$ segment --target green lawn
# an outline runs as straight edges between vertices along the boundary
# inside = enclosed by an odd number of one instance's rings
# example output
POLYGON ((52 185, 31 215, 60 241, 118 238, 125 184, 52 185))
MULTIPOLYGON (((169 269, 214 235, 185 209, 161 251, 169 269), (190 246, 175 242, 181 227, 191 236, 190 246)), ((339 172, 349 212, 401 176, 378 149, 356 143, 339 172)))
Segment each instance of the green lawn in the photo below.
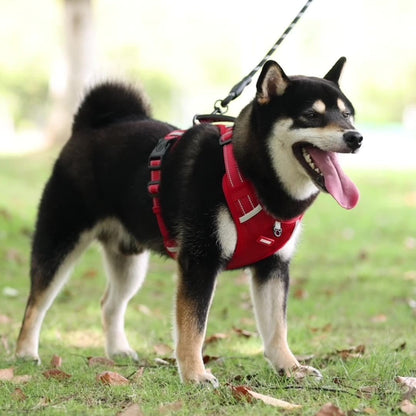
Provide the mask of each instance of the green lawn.
POLYGON ((220 277, 207 335, 221 334, 217 341, 207 344, 205 354, 213 359, 208 364, 222 385, 218 390, 181 385, 173 362, 159 363, 155 358, 170 358, 167 346, 172 348, 171 331, 172 302, 175 288, 175 269, 173 261, 154 258, 144 289, 132 301, 128 310, 126 324, 131 343, 142 359, 138 365, 126 362, 115 365, 88 366, 88 357, 103 356, 103 338, 101 329, 99 302, 106 285, 98 247, 92 247, 77 268, 72 279, 47 315, 41 336, 40 354, 43 361, 41 366, 13 361, 13 352, 29 288, 28 269, 30 240, 41 190, 50 170, 56 151, 17 158, 0 158, 0 370, 14 368, 14 375, 31 377, 0 382, 0 414, 63 414, 114 415, 133 404, 138 404, 144 415, 174 414, 181 415, 268 415, 285 412, 258 401, 241 400, 233 396, 231 386, 243 385, 257 392, 302 405, 302 409, 292 414, 315 415, 325 403, 331 402, 350 414, 401 414, 402 389, 394 380, 396 376, 416 377, 416 171, 396 172, 354 171, 351 175, 361 190, 362 197, 358 207, 352 211, 343 211, 330 196, 323 195, 305 216, 303 236, 292 265, 292 284, 289 305, 289 342, 295 354, 311 356, 309 364, 320 369, 325 377, 320 384, 310 380, 301 385, 276 375, 263 359, 260 340, 256 333, 246 275, 242 272, 226 273, 220 277), (97 381, 96 376, 108 369, 129 378, 129 385, 107 386, 97 381), (42 374, 51 368, 53 354, 63 358, 61 370, 72 377, 62 380, 48 379, 42 374), (338 352, 359 345, 363 346, 356 352, 338 352))

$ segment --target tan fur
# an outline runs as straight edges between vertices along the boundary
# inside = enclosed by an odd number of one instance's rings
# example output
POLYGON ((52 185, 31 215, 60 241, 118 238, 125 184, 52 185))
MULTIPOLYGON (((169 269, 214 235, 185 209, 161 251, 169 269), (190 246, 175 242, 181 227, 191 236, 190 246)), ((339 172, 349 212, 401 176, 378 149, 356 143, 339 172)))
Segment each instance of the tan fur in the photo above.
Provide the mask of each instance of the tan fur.
POLYGON ((176 304, 176 355, 179 371, 183 382, 194 382, 199 383, 208 382, 216 385, 218 383, 214 376, 206 371, 203 361, 202 354, 202 349, 205 337, 205 327, 202 331, 198 328, 196 306, 195 302, 186 296, 182 285, 180 282, 178 289, 176 304))

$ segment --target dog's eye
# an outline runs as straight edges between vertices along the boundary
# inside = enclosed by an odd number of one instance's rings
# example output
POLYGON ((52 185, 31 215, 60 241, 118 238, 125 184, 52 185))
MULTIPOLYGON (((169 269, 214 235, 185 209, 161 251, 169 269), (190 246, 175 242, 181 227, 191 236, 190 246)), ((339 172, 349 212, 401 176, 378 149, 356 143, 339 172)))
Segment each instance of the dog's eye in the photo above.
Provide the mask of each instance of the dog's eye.
POLYGON ((301 116, 306 119, 310 120, 314 120, 314 119, 318 118, 319 114, 319 113, 313 110, 308 110, 304 112, 303 112, 301 116))
POLYGON ((342 114, 345 119, 349 119, 351 117, 351 113, 347 111, 343 111, 345 112, 342 112, 342 114))

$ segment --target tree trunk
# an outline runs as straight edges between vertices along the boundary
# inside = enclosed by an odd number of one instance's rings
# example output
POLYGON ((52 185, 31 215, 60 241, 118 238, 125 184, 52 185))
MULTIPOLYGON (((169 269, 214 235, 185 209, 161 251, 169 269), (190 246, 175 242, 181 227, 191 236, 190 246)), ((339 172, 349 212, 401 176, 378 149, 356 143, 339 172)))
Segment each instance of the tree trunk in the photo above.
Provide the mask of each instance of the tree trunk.
POLYGON ((47 137, 50 142, 60 142, 67 139, 70 133, 72 118, 86 85, 91 77, 95 64, 95 54, 96 48, 94 34, 92 0, 64 0, 63 9, 63 55, 52 71, 50 88, 53 107, 47 129, 47 137))

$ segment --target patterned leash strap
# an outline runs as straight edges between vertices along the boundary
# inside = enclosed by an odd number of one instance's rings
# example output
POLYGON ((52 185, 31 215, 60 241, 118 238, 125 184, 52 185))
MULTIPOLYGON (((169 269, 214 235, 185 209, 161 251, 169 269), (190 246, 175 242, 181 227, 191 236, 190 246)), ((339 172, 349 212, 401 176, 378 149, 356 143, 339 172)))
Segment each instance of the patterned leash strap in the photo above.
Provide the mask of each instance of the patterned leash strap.
POLYGON ((304 14, 313 0, 308 0, 290 24, 272 47, 265 56, 254 69, 231 89, 227 97, 222 100, 217 100, 214 105, 214 110, 213 114, 223 114, 227 112, 229 103, 240 95, 243 91, 251 82, 254 76, 275 51, 283 41, 304 14))

